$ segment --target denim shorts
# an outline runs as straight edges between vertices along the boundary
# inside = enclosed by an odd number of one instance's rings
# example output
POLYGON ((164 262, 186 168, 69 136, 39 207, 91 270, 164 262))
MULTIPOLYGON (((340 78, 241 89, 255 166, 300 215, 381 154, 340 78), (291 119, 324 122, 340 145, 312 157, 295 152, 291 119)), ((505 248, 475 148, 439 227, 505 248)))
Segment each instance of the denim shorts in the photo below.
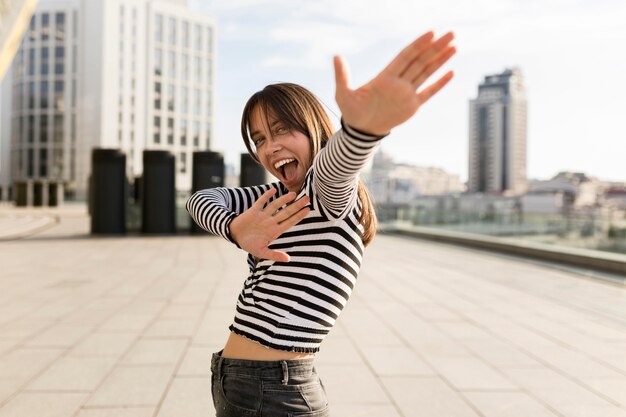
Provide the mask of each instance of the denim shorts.
POLYGON ((329 417, 329 408, 324 387, 313 366, 313 358, 277 361, 259 361, 222 358, 221 351, 212 355, 211 368, 212 377, 211 381, 212 395, 217 417, 239 417, 243 416, 268 417, 329 417))

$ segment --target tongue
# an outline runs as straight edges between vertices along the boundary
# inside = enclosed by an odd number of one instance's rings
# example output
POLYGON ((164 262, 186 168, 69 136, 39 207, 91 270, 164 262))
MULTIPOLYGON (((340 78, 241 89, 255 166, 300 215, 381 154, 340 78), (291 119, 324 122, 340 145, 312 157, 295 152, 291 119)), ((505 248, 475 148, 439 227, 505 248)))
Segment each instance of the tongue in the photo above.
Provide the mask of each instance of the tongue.
POLYGON ((289 182, 293 181, 296 175, 297 162, 294 161, 286 164, 283 166, 285 179, 289 182))

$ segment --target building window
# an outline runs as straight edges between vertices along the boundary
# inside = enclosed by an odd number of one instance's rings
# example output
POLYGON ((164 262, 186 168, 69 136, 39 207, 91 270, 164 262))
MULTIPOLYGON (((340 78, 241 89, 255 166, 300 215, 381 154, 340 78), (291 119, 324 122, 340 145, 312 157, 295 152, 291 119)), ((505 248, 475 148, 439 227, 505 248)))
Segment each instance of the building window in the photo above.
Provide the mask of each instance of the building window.
POLYGON ((176 22, 175 18, 170 17, 169 20, 169 43, 172 45, 176 45, 176 22))
POLYGON ((155 55, 154 60, 155 58, 154 67, 155 75, 157 76, 161 76, 162 72, 163 59, 162 54, 162 50, 156 47, 155 51, 155 55))
POLYGON ((53 141, 58 144, 63 142, 63 115, 54 115, 53 137, 53 141))
POLYGON ((42 47, 41 50, 41 54, 40 71, 41 75, 47 75, 49 72, 49 48, 47 47, 42 47))
POLYGON ((59 110, 63 110, 64 106, 64 102, 63 98, 64 92, 64 82, 62 81, 55 81, 54 84, 54 109, 59 110))
POLYGON ((183 119, 182 118, 180 125, 180 142, 181 146, 186 146, 187 144, 187 120, 183 119))
POLYGON ((48 40, 49 38, 50 27, 49 14, 47 13, 43 13, 42 16, 41 40, 48 40))
POLYGON ((167 96, 167 108, 170 112, 175 110, 175 86, 171 84, 170 84, 166 87, 168 87, 167 96))
POLYGON ((194 46, 195 50, 200 51, 202 50, 202 29, 201 25, 196 24, 195 26, 194 24, 194 46))
POLYGON ((155 17, 155 37, 157 42, 162 42, 163 40, 163 16, 158 14, 155 17))
POLYGON ((196 89, 194 90, 193 101, 193 106, 192 110, 194 115, 199 115, 200 113, 200 107, 201 103, 200 98, 200 90, 196 89))
POLYGON ((173 130, 174 132, 174 119, 168 117, 167 141, 167 143, 171 145, 174 143, 173 136, 174 138, 173 130))
POLYGON ((36 19, 37 15, 33 14, 31 20, 30 19, 29 32, 29 39, 30 41, 34 41, 35 40, 37 36, 36 27, 36 19))
POLYGON ((189 47, 189 23, 187 22, 182 22, 182 45, 185 49, 189 47))
POLYGON ((40 107, 43 109, 47 109, 48 107, 49 92, 48 91, 49 88, 47 79, 40 82, 40 107))
POLYGON ((189 58, 187 54, 183 54, 182 57, 182 77, 183 81, 187 81, 189 78, 189 58))
POLYGON ((63 151, 59 148, 55 148, 52 152, 52 170, 51 174, 52 178, 58 179, 62 179, 63 156, 63 151))
POLYGON ((64 53, 65 48, 62 46, 59 46, 55 47, 55 74, 59 75, 64 73, 64 59, 65 51, 64 53))
POLYGON ((202 70, 201 59, 200 57, 196 57, 194 58, 195 76, 195 82, 197 83, 201 83, 202 81, 202 70))
POLYGON ((27 160, 27 175, 29 178, 33 178, 34 174, 34 151, 31 147, 31 149, 28 149, 27 154, 28 159, 27 160))
POLYGON ((212 96, 209 91, 208 93, 207 91, 206 98, 206 114, 209 118, 212 114, 212 96))
POLYGON ((173 79, 177 78, 176 77, 176 56, 175 52, 171 51, 168 54, 168 61, 169 67, 168 76, 173 79))
POLYGON ((39 176, 42 177, 47 177, 48 173, 47 166, 48 168, 47 159, 48 153, 46 148, 42 148, 44 149, 40 149, 39 156, 39 176))
POLYGON ((30 47, 29 51, 28 70, 28 75, 34 75, 35 73, 35 49, 30 47))
POLYGON ((29 115, 28 118, 26 130, 27 130, 27 139, 28 143, 32 144, 34 141, 34 134, 35 118, 33 115, 29 115))
POLYGON ((207 85, 211 85, 212 81, 212 62, 209 58, 206 62, 207 66, 207 78, 206 83, 207 85))
POLYGON ((33 109, 35 108, 35 85, 33 81, 28 82, 28 108, 32 110, 33 109))
POLYGON ((188 111, 188 88, 186 87, 182 87, 181 90, 181 112, 185 115, 188 111))
POLYGON ((199 147, 200 124, 198 121, 194 121, 193 124, 193 129, 192 133, 193 137, 193 146, 197 148, 198 147, 199 147))
POLYGON ((56 35, 56 39, 62 41, 65 39, 65 14, 63 13, 56 13, 55 17, 56 35))
POLYGON ((48 141, 48 119, 47 115, 43 114, 40 117, 40 133, 39 135, 40 139, 40 143, 47 143, 48 141))
POLYGON ((180 171, 182 173, 186 173, 187 169, 187 160, 186 153, 182 152, 181 154, 180 152, 180 166, 181 164, 180 171))
POLYGON ((206 49, 209 54, 213 53, 212 52, 212 47, 213 33, 213 29, 212 27, 208 27, 207 36, 207 47, 206 49))

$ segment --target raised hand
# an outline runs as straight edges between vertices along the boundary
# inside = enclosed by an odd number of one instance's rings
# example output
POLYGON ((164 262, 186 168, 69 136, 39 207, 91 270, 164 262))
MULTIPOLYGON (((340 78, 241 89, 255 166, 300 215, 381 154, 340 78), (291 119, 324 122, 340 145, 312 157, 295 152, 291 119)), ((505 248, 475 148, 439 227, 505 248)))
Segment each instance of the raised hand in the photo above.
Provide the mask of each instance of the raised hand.
POLYGON ((428 32, 418 38, 404 49, 380 74, 363 86, 354 90, 350 89, 347 69, 341 57, 336 56, 334 60, 336 87, 336 100, 345 122, 350 126, 365 132, 381 136, 388 133, 391 129, 412 117, 421 106, 445 86, 453 76, 452 70, 428 86, 421 88, 427 79, 455 54, 456 48, 449 43, 455 38, 451 31, 435 41, 433 32, 428 32))
POLYGON ((276 189, 272 188, 266 192, 247 210, 235 218, 230 225, 230 232, 232 237, 242 249, 258 258, 284 262, 289 262, 289 256, 286 252, 269 249, 268 245, 284 232, 304 219, 310 210, 307 206, 309 202, 308 195, 288 205, 296 196, 296 192, 290 192, 277 199, 264 208, 265 205, 275 193, 276 189))

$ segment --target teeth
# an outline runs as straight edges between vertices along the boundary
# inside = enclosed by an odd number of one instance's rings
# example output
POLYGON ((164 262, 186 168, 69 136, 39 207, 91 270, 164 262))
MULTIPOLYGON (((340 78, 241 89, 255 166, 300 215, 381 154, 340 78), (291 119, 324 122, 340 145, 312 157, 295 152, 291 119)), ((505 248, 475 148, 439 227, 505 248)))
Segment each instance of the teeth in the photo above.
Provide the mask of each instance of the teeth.
POLYGON ((295 161, 296 160, 292 158, 290 159, 286 159, 279 161, 276 163, 275 164, 275 169, 279 169, 282 166, 288 163, 295 161))

